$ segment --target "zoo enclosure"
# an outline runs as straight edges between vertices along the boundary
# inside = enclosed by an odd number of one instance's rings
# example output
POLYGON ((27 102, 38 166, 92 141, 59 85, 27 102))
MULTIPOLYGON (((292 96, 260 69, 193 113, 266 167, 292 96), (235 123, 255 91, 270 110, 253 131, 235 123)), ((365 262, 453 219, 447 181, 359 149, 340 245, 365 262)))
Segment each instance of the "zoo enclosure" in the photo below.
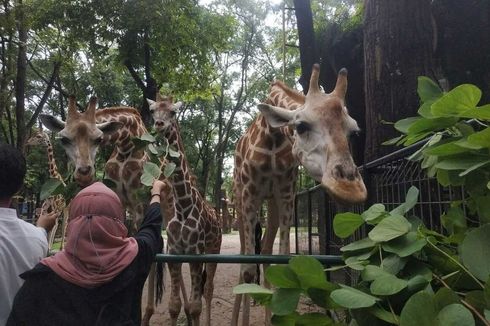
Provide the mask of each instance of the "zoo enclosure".
POLYGON ((439 217, 448 208, 451 201, 463 199, 464 187, 441 187, 435 178, 429 178, 418 162, 408 161, 408 157, 422 147, 426 141, 422 141, 366 164, 360 167, 368 193, 368 200, 362 205, 343 207, 334 203, 327 193, 319 185, 297 194, 295 198, 295 210, 294 215, 296 247, 296 254, 340 255, 340 247, 366 236, 366 231, 364 227, 360 228, 354 235, 347 239, 341 239, 333 233, 333 220, 336 213, 348 211, 360 213, 375 203, 383 203, 387 210, 391 210, 404 202, 407 191, 413 185, 420 190, 418 203, 408 214, 418 216, 427 227, 433 230, 443 232, 439 217))

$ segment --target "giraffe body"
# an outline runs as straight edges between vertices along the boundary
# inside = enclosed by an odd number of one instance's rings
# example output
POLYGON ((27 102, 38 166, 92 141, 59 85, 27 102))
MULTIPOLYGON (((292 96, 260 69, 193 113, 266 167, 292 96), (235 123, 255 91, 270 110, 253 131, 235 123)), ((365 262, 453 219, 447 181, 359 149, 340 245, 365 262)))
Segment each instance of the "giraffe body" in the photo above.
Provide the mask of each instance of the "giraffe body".
MULTIPOLYGON (((213 207, 208 204, 197 189, 195 179, 191 173, 185 154, 178 124, 175 117, 181 103, 173 103, 171 98, 161 98, 158 93, 156 102, 148 100, 155 123, 155 129, 180 153, 179 158, 175 159, 176 169, 170 178, 173 188, 176 213, 173 218, 169 220, 167 227, 168 245, 168 253, 173 254, 216 254, 220 252, 222 237, 220 220, 213 207)), ((187 316, 191 319, 192 325, 198 325, 202 309, 201 296, 204 295, 206 302, 206 325, 210 325, 211 319, 211 304, 214 288, 213 282, 217 263, 206 263, 204 269, 206 275, 204 280, 202 263, 190 263, 190 270, 192 283, 189 300, 184 308, 187 316)), ((182 282, 181 264, 168 264, 171 278, 171 292, 169 310, 173 326, 177 324, 177 320, 182 305, 179 292, 182 282)))
MULTIPOLYGON (((137 192, 142 186, 140 179, 144 163, 149 159, 144 149, 136 148, 131 138, 140 136, 147 132, 140 115, 136 109, 129 107, 118 107, 95 110, 97 98, 92 98, 86 111, 80 114, 77 110, 74 97, 70 97, 67 118, 66 122, 61 121, 52 116, 46 115, 40 115, 43 124, 49 129, 57 132, 66 153, 75 166, 74 178, 80 186, 84 187, 94 182, 95 178, 95 158, 99 146, 114 145, 114 150, 105 165, 106 177, 114 183, 115 191, 134 220, 130 228, 130 233, 134 234, 143 218, 144 210, 147 204, 138 199, 137 192)), ((148 324, 154 307, 155 268, 152 267, 149 277, 149 292, 146 313, 142 322, 148 324)), ((165 202, 165 198, 161 206, 164 212, 172 211, 172 203, 165 202)))
MULTIPOLYGON (((40 129, 34 132, 32 136, 28 140, 26 144, 28 146, 40 146, 45 148, 47 154, 50 178, 58 179, 65 187, 66 185, 60 173, 59 173, 54 155, 53 147, 48 135, 40 129)), ((66 203, 63 195, 60 194, 48 197, 43 203, 41 207, 41 212, 56 212, 59 214, 63 213, 63 212, 66 207, 66 203)), ((48 236, 48 250, 51 250, 55 239, 56 232, 58 228, 58 218, 55 224, 48 236)), ((63 246, 66 228, 65 228, 68 215, 65 211, 62 222, 62 230, 61 249, 63 246)))
MULTIPOLYGON (((366 197, 366 189, 349 152, 347 137, 349 133, 358 130, 357 124, 348 114, 344 101, 347 84, 347 73, 344 69, 340 71, 334 91, 328 94, 321 92, 318 86, 319 66, 314 64, 310 85, 310 89, 307 96, 289 88, 284 83, 277 81, 272 84, 266 102, 259 105, 260 114, 237 143, 235 154, 234 185, 235 205, 240 228, 241 254, 254 254, 255 240, 254 229, 259 220, 258 212, 264 200, 268 202, 268 215, 266 231, 262 240, 262 254, 272 254, 272 247, 278 228, 280 232, 279 253, 286 255, 290 253, 289 231, 293 216, 295 187, 298 165, 303 165, 308 173, 321 184, 334 199, 348 203, 363 202, 366 197)), ((240 282, 253 282, 257 274, 255 266, 244 264, 241 269, 240 282)), ((232 325, 237 325, 240 305, 242 295, 236 297, 232 319, 232 325)), ((242 325, 249 325, 249 298, 245 295, 242 325)), ((270 323, 270 315, 266 313, 266 323, 270 323)))

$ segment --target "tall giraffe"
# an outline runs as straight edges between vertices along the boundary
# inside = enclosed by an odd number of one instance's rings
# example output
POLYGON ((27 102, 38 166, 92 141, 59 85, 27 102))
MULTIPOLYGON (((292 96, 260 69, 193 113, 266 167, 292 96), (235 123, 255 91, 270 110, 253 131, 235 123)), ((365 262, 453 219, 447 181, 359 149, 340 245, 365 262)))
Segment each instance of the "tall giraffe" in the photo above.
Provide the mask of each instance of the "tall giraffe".
MULTIPOLYGON (((53 147, 48 135, 40 129, 35 131, 25 144, 28 146, 37 146, 44 147, 46 150, 48 160, 49 174, 50 178, 58 179, 66 188, 64 180, 60 173, 59 173, 54 155, 53 147)), ((42 211, 49 212, 53 211, 62 214, 66 207, 66 202, 62 194, 48 197, 43 203, 41 209, 42 211)), ((48 236, 48 248, 51 249, 53 245, 58 225, 58 218, 55 224, 48 236)), ((61 248, 63 248, 66 228, 65 229, 66 221, 68 216, 67 211, 65 211, 63 217, 61 226, 62 230, 61 248)))
MULTIPOLYGON (((195 179, 191 173, 187 162, 178 124, 176 118, 177 112, 182 104, 181 102, 174 103, 171 97, 162 98, 158 93, 157 101, 148 100, 155 123, 155 129, 181 154, 175 160, 176 168, 170 179, 174 190, 176 212, 175 216, 167 224, 168 250, 169 254, 216 254, 220 252, 222 238, 220 220, 214 209, 203 198, 196 186, 195 179)), ((192 285, 188 304, 184 307, 187 316, 191 317, 193 326, 199 325, 202 304, 201 299, 202 293, 202 282, 204 281, 204 297, 206 301, 206 312, 205 325, 211 325, 211 304, 214 288, 214 277, 217 265, 216 263, 205 263, 204 279, 202 263, 189 263, 192 285)), ((179 292, 182 281, 181 264, 168 264, 171 278, 171 291, 169 309, 172 325, 177 325, 177 320, 182 305, 179 292)))
MULTIPOLYGON (((315 64, 312 70, 309 92, 306 96, 277 81, 272 84, 266 102, 258 106, 260 113, 237 144, 235 153, 234 186, 235 203, 240 229, 241 254, 253 254, 255 239, 254 229, 258 219, 258 212, 264 200, 268 201, 268 216, 266 232, 262 241, 262 254, 271 254, 274 240, 278 229, 280 230, 280 254, 290 254, 289 228, 292 222, 297 167, 301 164, 314 179, 321 183, 322 187, 336 200, 347 203, 356 203, 363 202, 367 195, 366 188, 350 154, 348 142, 348 134, 359 130, 356 121, 349 116, 344 100, 347 88, 347 69, 340 70, 334 90, 328 94, 322 92, 318 85, 320 66, 315 64)), ((241 268, 240 282, 252 283, 256 275, 256 269, 254 265, 244 264, 241 268)), ((249 298, 245 295, 242 325, 249 325, 249 298)), ((232 325, 237 325, 241 296, 237 296, 232 318, 232 325)))
MULTIPOLYGON (((140 179, 144 164, 148 159, 145 149, 136 147, 131 138, 141 136, 147 132, 139 113, 135 108, 127 107, 121 107, 107 108, 96 110, 97 98, 92 97, 85 112, 79 113, 76 108, 75 98, 70 96, 66 122, 61 121, 50 115, 40 115, 40 119, 47 128, 58 133, 66 153, 75 166, 74 179, 80 186, 84 187, 91 184, 95 178, 95 159, 98 147, 110 144, 115 145, 111 156, 105 165, 106 178, 110 179, 115 185, 115 190, 124 205, 134 219, 129 231, 134 234, 143 218, 144 210, 147 204, 138 198, 138 191, 142 186, 140 179)), ((154 309, 155 268, 153 266, 149 275, 149 287, 147 304, 145 315, 142 320, 142 324, 148 324, 154 309)))

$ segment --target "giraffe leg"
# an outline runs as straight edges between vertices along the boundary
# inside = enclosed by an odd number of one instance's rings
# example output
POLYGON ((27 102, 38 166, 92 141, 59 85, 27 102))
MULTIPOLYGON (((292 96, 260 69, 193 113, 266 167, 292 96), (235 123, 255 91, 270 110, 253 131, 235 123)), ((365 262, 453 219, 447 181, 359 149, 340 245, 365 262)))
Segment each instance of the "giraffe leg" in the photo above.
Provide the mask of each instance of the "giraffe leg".
POLYGON ((180 288, 183 283, 182 274, 181 270, 182 264, 180 263, 168 263, 168 266, 171 279, 171 291, 169 303, 169 312, 171 319, 171 325, 176 326, 178 317, 179 316, 182 304, 180 296, 180 288))
POLYGON ((65 237, 66 235, 67 223, 69 215, 69 209, 68 207, 64 207, 66 208, 63 210, 62 227, 61 225, 62 229, 61 242, 60 249, 61 251, 64 247, 65 237))
POLYGON ((145 326, 149 326, 150 319, 154 312, 155 306, 154 308, 155 288, 156 285, 155 282, 156 265, 154 262, 151 267, 148 279, 148 289, 147 304, 144 315, 141 322, 141 325, 145 326))
POLYGON ((202 311, 202 302, 201 298, 202 294, 202 278, 203 268, 202 263, 190 263, 191 287, 191 291, 189 300, 188 304, 185 308, 187 313, 192 317, 192 326, 199 326, 200 322, 200 315, 202 311))
MULTIPOLYGON (((214 289, 214 278, 216 271, 217 267, 217 263, 206 263, 205 266, 206 274, 206 278, 204 288, 204 296, 206 303, 206 313, 205 326, 211 326, 211 317, 212 301, 214 289)), ((210 252, 213 254, 220 254, 221 240, 215 249, 210 252)))

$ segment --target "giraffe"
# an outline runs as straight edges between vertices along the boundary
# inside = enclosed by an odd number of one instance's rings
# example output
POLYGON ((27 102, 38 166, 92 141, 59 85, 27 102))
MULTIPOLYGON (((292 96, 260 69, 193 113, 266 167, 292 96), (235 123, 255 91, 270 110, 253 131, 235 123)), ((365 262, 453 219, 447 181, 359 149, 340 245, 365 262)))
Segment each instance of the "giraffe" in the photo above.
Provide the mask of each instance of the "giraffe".
MULTIPOLYGON (((139 113, 135 108, 121 106, 96 110, 97 97, 92 97, 85 112, 79 113, 76 108, 75 97, 70 96, 66 122, 61 121, 50 115, 40 115, 40 119, 48 129, 57 132, 66 153, 75 166, 74 177, 75 181, 82 187, 90 185, 95 179, 95 158, 99 146, 114 144, 114 150, 105 165, 106 178, 113 182, 115 191, 128 211, 133 218, 129 233, 134 234, 143 218, 144 210, 147 204, 140 200, 137 193, 142 186, 140 179, 144 164, 148 159, 145 149, 136 147, 131 138, 141 136, 147 132, 139 113)), ((155 274, 155 266, 152 266, 149 276, 149 287, 147 305, 142 323, 147 325, 154 310, 154 289, 156 285, 155 274)), ((161 203, 164 211, 171 210, 171 204, 165 208, 166 203, 161 203)))
MULTIPOLYGON (((162 97, 158 93, 157 101, 147 100, 153 117, 155 121, 154 126, 158 133, 166 139, 170 145, 176 149, 180 154, 178 158, 174 158, 176 165, 175 171, 170 178, 173 188, 175 199, 176 214, 167 224, 168 250, 169 254, 216 254, 220 252, 222 238, 221 229, 221 222, 214 208, 209 205, 202 196, 196 186, 195 178, 190 171, 189 165, 186 159, 178 123, 176 119, 177 111, 182 106, 181 102, 173 103, 172 97, 162 97)), ((211 322, 211 304, 214 288, 213 282, 217 263, 206 263, 203 274, 202 263, 190 263, 191 283, 192 283, 189 301, 184 308, 187 316, 191 319, 192 325, 199 326, 202 307, 201 295, 203 290, 206 303, 206 309, 205 324, 209 326, 211 322)), ((177 320, 182 304, 179 293, 182 282, 181 264, 168 264, 171 278, 171 292, 169 306, 169 312, 172 325, 177 325, 177 320)))
MULTIPOLYGON (((262 254, 271 254, 274 239, 279 228, 280 244, 279 252, 286 255, 290 253, 289 230, 292 220, 297 169, 300 164, 338 202, 357 203, 365 201, 367 194, 366 188, 350 154, 348 142, 348 134, 359 130, 356 121, 349 116, 344 100, 347 88, 347 69, 341 69, 338 74, 335 89, 328 94, 321 91, 318 85, 320 66, 313 65, 309 91, 306 96, 288 87, 280 81, 272 82, 267 100, 258 106, 260 113, 237 143, 235 154, 234 183, 235 206, 239 222, 241 247, 241 254, 253 254, 255 240, 254 229, 258 220, 258 211, 264 200, 268 202, 268 215, 266 231, 262 240, 262 254)), ((249 263, 241 266, 240 282, 252 283, 256 275, 256 268, 249 263)), ((231 325, 237 325, 242 296, 238 295, 235 300, 231 325)), ((249 297, 245 295, 242 321, 242 325, 249 325, 249 297)), ((270 321, 269 315, 266 311, 266 324, 270 321)))
MULTIPOLYGON (((28 146, 40 146, 45 148, 47 154, 50 178, 58 179, 66 188, 66 184, 63 178, 59 172, 57 166, 54 156, 54 152, 53 147, 48 135, 40 129, 35 131, 25 144, 28 146)), ((64 212, 61 227, 62 237, 60 249, 63 249, 66 228, 65 228, 68 215, 66 209, 66 202, 62 194, 57 194, 59 195, 51 196, 44 201, 41 208, 42 212, 47 212, 54 211, 60 214, 64 212)), ((58 218, 55 224, 48 236, 48 249, 51 250, 55 239, 55 235, 58 227, 58 218)))

